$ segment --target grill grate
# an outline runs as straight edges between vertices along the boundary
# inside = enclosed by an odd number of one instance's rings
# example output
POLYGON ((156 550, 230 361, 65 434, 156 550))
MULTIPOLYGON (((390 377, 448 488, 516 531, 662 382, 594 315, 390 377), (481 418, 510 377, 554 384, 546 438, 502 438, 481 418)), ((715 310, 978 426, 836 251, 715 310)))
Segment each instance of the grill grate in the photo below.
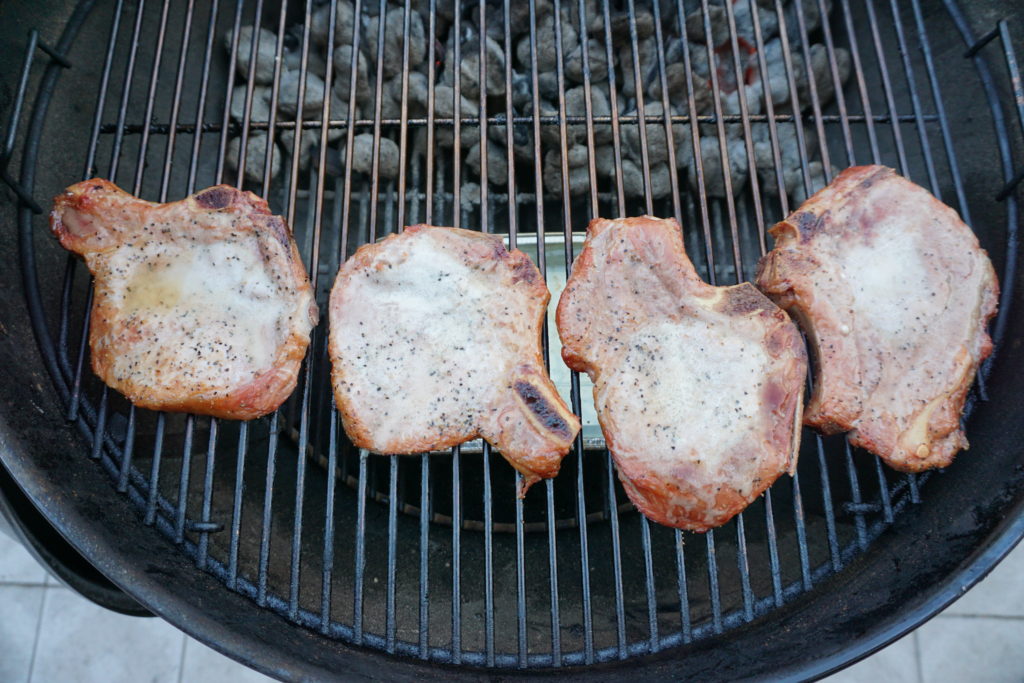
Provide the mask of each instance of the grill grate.
MULTIPOLYGON (((443 15, 455 37, 475 21, 478 71, 477 115, 463 116, 460 78, 455 79, 452 118, 435 115, 436 73, 429 68, 426 116, 409 116, 411 0, 404 1, 400 116, 382 116, 387 21, 377 21, 373 117, 356 118, 357 58, 366 30, 352 31, 350 64, 335 73, 334 21, 322 51, 311 38, 314 3, 271 11, 261 2, 118 3, 111 13, 92 13, 111 26, 83 176, 99 173, 159 202, 219 181, 251 186, 289 219, 321 301, 339 263, 359 245, 413 222, 507 228, 509 245, 525 248, 531 235, 539 268, 549 274, 548 236, 561 236, 565 275, 574 259, 572 231, 594 216, 642 212, 679 217, 695 264, 714 285, 747 279, 767 244, 764 226, 789 212, 780 124, 793 125, 803 193, 813 189, 812 165, 817 155, 826 183, 833 164, 888 163, 956 206, 969 224, 970 211, 920 2, 896 3, 807 0, 723 3, 731 48, 725 69, 744 82, 736 8, 748 5, 758 74, 769 73, 758 6, 766 3, 778 24, 790 101, 801 102, 793 56, 811 65, 809 20, 815 11, 829 17, 820 27, 834 102, 823 102, 815 77, 806 81, 807 112, 778 111, 767 94, 754 114, 744 88, 738 89, 738 115, 723 110, 722 72, 709 68, 714 114, 699 114, 691 66, 699 50, 714 64, 713 50, 688 39, 686 16, 699 9, 705 37, 713 33, 710 0, 651 4, 658 95, 652 98, 642 70, 635 2, 553 2, 557 113, 541 111, 538 59, 530 59, 531 114, 516 114, 513 102, 512 3, 428 3, 427 36, 443 15), (620 113, 616 78, 595 79, 588 50, 581 50, 584 116, 568 112, 561 4, 574 7, 580 44, 596 39, 609 66, 615 59, 613 21, 626 23, 635 93, 635 114, 620 113), (300 103, 311 61, 323 56, 326 83, 348 78, 347 118, 333 118, 331 97, 324 97, 317 117, 278 120, 286 41, 297 37, 300 103), (701 138, 712 137, 721 158, 730 158, 729 126, 739 126, 748 167, 756 167, 754 126, 767 124, 773 169, 734 194, 729 163, 719 172, 725 196, 710 199, 704 189, 717 179, 704 158, 701 138), (614 169, 610 182, 590 182, 586 196, 574 196, 569 166, 570 126, 583 126, 589 150, 597 132, 610 127, 614 169), (505 183, 479 182, 479 200, 467 202, 462 129, 475 130, 485 151, 491 126, 504 127, 505 183), (252 23, 275 27, 275 56, 268 122, 252 121, 257 40, 244 55, 239 28, 252 23), (505 59, 503 99, 487 93, 488 25, 500 25, 505 59), (669 34, 680 42, 687 87, 685 101, 675 102, 667 78, 669 34), (638 137, 642 191, 635 196, 625 186, 623 136, 628 130, 638 137), (666 139, 669 195, 654 196, 650 137, 666 139), (560 192, 545 188, 544 135, 557 129, 560 192), (697 195, 677 171, 675 135, 687 125, 697 195), (356 131, 372 133, 372 172, 363 177, 352 173, 356 131), (249 65, 241 122, 233 123, 229 111, 239 63, 249 65), (382 140, 396 138, 399 158, 396 182, 380 175, 382 140), (291 130, 292 147, 280 180, 274 176, 274 138, 291 130), (532 129, 532 166, 514 157, 516 124, 532 129), (317 134, 316 163, 304 171, 300 157, 303 130, 317 134), (850 50, 852 81, 844 90, 836 51, 850 50), (262 155, 247 159, 248 141, 256 133, 270 136, 262 155), (607 89, 610 115, 594 115, 593 91, 607 89), (240 139, 237 169, 227 164, 230 137, 240 139), (436 134, 451 129, 455 151, 440 147, 436 134), (233 36, 225 59, 215 44, 227 30, 233 36), (344 160, 340 173, 329 172, 331 150, 344 160), (414 137, 426 133, 423 154, 413 153, 414 137), (246 171, 253 163, 261 169, 257 184, 246 171), (302 35, 288 34, 296 18, 302 35)), ((145 522, 169 536, 226 586, 308 628, 349 642, 425 659, 483 666, 564 666, 620 659, 720 634, 770 612, 848 564, 909 504, 918 502, 927 476, 895 475, 839 438, 806 435, 799 471, 726 526, 701 537, 659 527, 625 507, 607 451, 589 451, 580 436, 559 479, 534 488, 524 502, 513 497, 518 480, 485 443, 480 456, 456 447, 449 454, 387 459, 357 451, 345 440, 326 381, 325 327, 316 329, 298 390, 275 415, 246 424, 137 410, 85 372, 91 291, 76 259, 68 258, 59 305, 57 361, 68 388, 68 419, 85 421, 92 433, 91 453, 139 508, 145 522), (496 533, 495 505, 511 506, 513 535, 496 533), (472 526, 465 511, 478 500, 482 523, 472 526), (538 534, 524 521, 534 512, 547 520, 538 534), (437 507, 448 505, 450 526, 435 524, 437 507), (309 468, 310 454, 322 456, 324 468, 309 468)), ((530 54, 540 47, 538 0, 529 0, 530 54)), ((355 16, 385 16, 389 4, 354 1, 355 16)), ((569 399, 574 412, 581 414, 581 379, 572 372, 569 399)), ((435 40, 426 40, 428 64, 441 58, 435 40)), ((453 62, 462 64, 463 41, 452 40, 453 62)), ((481 151, 478 177, 488 179, 488 154, 481 151)), ((589 154, 587 178, 598 179, 596 156, 589 154)))

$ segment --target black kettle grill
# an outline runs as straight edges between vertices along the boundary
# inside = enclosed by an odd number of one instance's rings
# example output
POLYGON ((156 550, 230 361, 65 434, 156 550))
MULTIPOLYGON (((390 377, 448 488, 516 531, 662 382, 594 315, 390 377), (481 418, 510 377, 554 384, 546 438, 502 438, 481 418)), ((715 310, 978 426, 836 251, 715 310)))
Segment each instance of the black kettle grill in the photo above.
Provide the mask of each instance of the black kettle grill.
MULTIPOLYGON (((928 619, 979 580, 1024 534, 1024 406, 1020 402, 1024 323, 1014 306, 1024 154, 1024 84, 1016 58, 1024 13, 1001 3, 946 0, 708 0, 513 2, 354 0, 349 23, 325 21, 343 0, 36 1, 0 7, 2 121, 7 124, 0 163, 4 300, 0 320, 0 509, 23 540, 67 581, 93 600, 127 613, 154 613, 231 657, 279 678, 504 676, 556 674, 719 679, 820 676, 867 655, 928 619), (727 526, 702 535, 661 528, 634 512, 617 483, 599 431, 587 427, 559 477, 515 499, 516 474, 485 445, 471 443, 444 453, 390 459, 353 449, 341 431, 326 379, 325 321, 316 332, 295 395, 274 415, 247 423, 137 410, 91 375, 88 358, 89 277, 47 234, 48 199, 72 182, 98 174, 149 200, 168 201, 221 181, 263 194, 292 226, 322 304, 340 262, 359 245, 418 221, 487 229, 530 253, 554 286, 565 277, 589 217, 650 213, 681 218, 688 250, 705 278, 723 285, 750 278, 770 226, 840 167, 864 163, 890 164, 959 210, 992 257, 1003 286, 993 356, 984 364, 964 417, 971 446, 947 471, 903 476, 837 438, 805 433, 797 477, 783 479, 727 526), (779 89, 747 87, 772 70, 770 41, 778 41, 779 89), (707 101, 691 74, 706 75, 707 101), (768 141, 768 164, 754 143, 768 141)), ((589 390, 550 351, 552 371, 586 424, 589 390)))

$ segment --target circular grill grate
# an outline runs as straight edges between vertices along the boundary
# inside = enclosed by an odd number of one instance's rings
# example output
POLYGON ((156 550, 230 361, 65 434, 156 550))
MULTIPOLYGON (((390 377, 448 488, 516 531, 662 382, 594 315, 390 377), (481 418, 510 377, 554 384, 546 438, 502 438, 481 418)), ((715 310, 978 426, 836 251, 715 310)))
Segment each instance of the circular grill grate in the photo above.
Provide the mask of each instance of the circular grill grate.
MULTIPOLYGON (((805 0, 726 4, 730 42, 710 80, 714 112, 700 113, 695 99, 668 87, 668 64, 717 59, 702 43, 684 40, 690 12, 708 17, 696 31, 714 31, 709 2, 657 2, 649 8, 580 0, 553 29, 590 37, 604 53, 631 56, 634 81, 644 84, 634 98, 622 94, 620 78, 599 78, 583 60, 584 113, 568 111, 566 53, 555 49, 556 111, 513 109, 511 58, 504 76, 508 97, 481 92, 472 102, 488 115, 412 115, 405 95, 395 118, 378 108, 340 118, 332 101, 300 120, 277 113, 283 69, 324 69, 327 82, 358 72, 353 61, 334 69, 336 48, 319 45, 310 32, 319 4, 121 2, 92 12, 89 20, 109 27, 109 42, 96 81, 96 109, 83 174, 107 177, 144 198, 165 201, 217 182, 238 183, 264 196, 291 224, 323 305, 338 264, 360 245, 419 221, 497 231, 533 257, 553 285, 569 271, 574 251, 572 235, 592 217, 649 213, 680 218, 688 251, 704 278, 719 285, 749 279, 767 244, 764 229, 796 204, 787 184, 785 157, 794 155, 797 193, 805 195, 831 176, 831 166, 886 162, 930 189, 971 220, 954 128, 941 96, 954 96, 936 74, 923 4, 805 0), (750 42, 736 34, 737 12, 761 6, 782 25, 786 86, 801 105, 797 109, 738 98, 736 114, 724 108, 723 89, 767 68, 760 24, 750 42), (270 30, 278 57, 268 121, 255 120, 254 88, 246 88, 239 122, 226 106, 248 63, 243 41, 221 41, 254 22, 270 30), (389 139, 399 152, 397 177, 353 171, 356 136, 366 133, 377 151, 389 139), (591 150, 596 136, 613 146, 611 171, 587 157, 585 191, 577 194, 569 161, 572 137, 580 132, 591 150), (743 181, 735 166, 699 156, 709 150, 753 160, 760 129, 767 133, 773 163, 743 181), (297 126, 317 136, 308 156, 247 142, 268 132, 293 145, 297 126), (472 167, 468 147, 456 153, 438 141, 456 139, 493 140, 505 164, 489 154, 472 167), (793 57, 812 64, 812 44, 823 45, 826 69, 800 89, 793 57), (591 105, 596 90, 634 105, 596 116, 591 105), (672 156, 687 146, 701 161, 682 169, 672 156), (506 177, 480 184, 490 165, 506 166, 506 177), (689 191, 690 176, 697 187, 725 186, 721 197, 689 191), (852 76, 843 87, 841 51, 850 51, 852 76), (232 137, 249 153, 229 164, 232 137), (629 184, 628 163, 642 168, 640 186, 629 184), (813 16, 834 4, 829 20, 817 28, 813 16), (667 191, 654 183, 660 167, 670 177, 667 191), (797 144, 787 150, 784 127, 790 127, 797 144), (529 145, 528 159, 515 156, 518 144, 529 145), (622 150, 637 143, 635 162, 622 150)), ((306 627, 347 641, 425 659, 485 666, 559 666, 622 658, 719 634, 767 613, 844 567, 918 497, 926 476, 897 475, 837 438, 805 433, 797 477, 780 481, 732 523, 701 536, 650 525, 628 505, 598 432, 585 433, 557 479, 536 485, 522 502, 514 496, 517 475, 485 445, 418 457, 386 458, 355 451, 343 436, 329 390, 324 324, 315 333, 298 390, 275 415, 246 424, 136 410, 89 375, 87 346, 88 274, 69 258, 57 311, 56 355, 69 390, 68 417, 83 417, 91 429, 91 454, 140 508, 141 521, 172 537, 188 555, 232 589, 306 627)), ((510 56, 516 4, 431 3, 422 20, 428 35, 449 22, 455 62, 476 52, 485 83, 487 34, 510 56)), ((382 64, 392 23, 369 20, 389 7, 382 1, 356 10, 367 15, 350 42, 379 46, 368 73, 374 103, 386 92, 382 64)), ((543 47, 543 9, 530 2, 526 18, 533 47, 543 47)), ((590 399, 577 376, 566 374, 567 397, 578 414, 590 399)), ((446 60, 442 42, 427 41, 428 64, 446 60)), ((546 72, 533 68, 525 85, 538 94, 546 72)), ((406 36, 416 6, 398 6, 406 36)), ((430 77, 427 112, 441 83, 430 77)), ((983 245, 999 245, 1001 234, 981 234, 983 245)), ((396 41, 406 61, 411 41, 396 41)), ((405 91, 408 70, 396 76, 405 91)))

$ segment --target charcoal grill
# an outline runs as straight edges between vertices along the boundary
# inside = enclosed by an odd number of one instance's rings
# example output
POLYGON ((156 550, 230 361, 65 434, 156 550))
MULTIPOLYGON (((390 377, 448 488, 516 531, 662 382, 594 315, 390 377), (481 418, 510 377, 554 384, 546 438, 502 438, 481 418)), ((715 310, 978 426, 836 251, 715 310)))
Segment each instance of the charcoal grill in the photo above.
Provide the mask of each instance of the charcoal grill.
MULTIPOLYGON (((10 475, 2 501, 23 494, 82 556, 138 603, 239 661, 281 678, 587 671, 596 676, 816 676, 861 658, 927 619, 982 577, 1024 535, 1024 423, 1018 397, 1024 319, 1013 312, 1024 120, 1024 87, 1015 58, 1013 27, 1021 12, 973 2, 968 17, 955 1, 749 0, 727 5, 724 56, 709 73, 713 111, 700 113, 690 66, 706 46, 687 36, 686 15, 702 12, 696 33, 714 31, 710 0, 553 2, 555 110, 543 110, 538 95, 547 76, 536 66, 545 5, 429 0, 429 4, 356 1, 352 47, 375 45, 369 72, 373 109, 359 111, 353 86, 342 118, 328 96, 314 114, 279 115, 283 69, 323 70, 326 83, 358 77, 356 58, 335 68, 334 21, 323 45, 311 34, 321 2, 121 0, 105 3, 54 1, 0 10, 9 49, 4 61, 9 126, 0 165, 12 202, 2 207, 7 289, 23 293, 3 300, 0 460, 10 475), (832 166, 885 162, 958 209, 993 257, 1004 290, 992 332, 998 351, 983 367, 964 417, 972 446, 947 472, 900 476, 839 438, 805 434, 799 469, 723 528, 698 536, 650 524, 627 504, 598 433, 585 431, 558 477, 515 499, 518 476, 483 443, 418 457, 384 458, 353 449, 343 436, 328 388, 324 324, 317 329, 295 395, 273 416, 245 423, 135 410, 88 371, 89 275, 45 234, 47 198, 81 178, 98 174, 149 200, 171 200, 220 181, 258 191, 292 226, 322 304, 340 262, 362 244, 420 221, 501 232, 548 273, 568 273, 575 249, 572 237, 591 217, 647 213, 680 218, 688 251, 705 279, 721 285, 751 278, 758 257, 770 246, 764 229, 795 206, 785 178, 782 126, 793 126, 802 192, 831 177, 832 166), (426 39, 428 94, 423 115, 410 108, 410 34, 417 14, 430 38, 449 23, 451 59, 478 56, 478 91, 467 116, 459 78, 452 85, 454 114, 438 115, 435 100, 447 54, 441 39, 426 39), (754 20, 752 41, 738 35, 737 13, 763 7, 780 25, 786 88, 796 110, 738 96, 734 112, 723 105, 722 91, 767 70, 762 25, 754 20), (252 118, 259 97, 250 70, 260 47, 221 38, 253 23, 271 31, 276 52, 267 121, 252 118), (707 149, 729 159, 731 139, 750 164, 764 130, 773 162, 746 180, 707 165, 707 149), (581 54, 584 112, 568 109, 566 28, 598 48, 581 54), (576 135, 593 151, 596 135, 611 142, 610 168, 587 154, 585 192, 576 191, 569 156, 576 135), (513 37, 530 40, 529 106, 513 104, 513 37), (503 93, 487 93, 488 34, 506 54, 503 93), (814 43, 824 46, 826 80, 798 85, 793 60, 811 64, 814 43), (635 94, 590 67, 602 58, 632 72, 635 94), (470 169, 461 141, 467 137, 499 145, 470 169), (354 171, 356 135, 372 137, 370 172, 354 171), (381 173, 384 139, 399 149, 397 177, 381 173), (682 60, 688 74, 685 91, 668 87, 667 65, 682 60), (403 57, 392 87, 380 66, 396 44, 403 57), (269 144, 251 154, 249 140, 262 135, 292 140, 290 152, 269 144), (400 9, 401 40, 388 44, 389 22, 370 19, 400 9), (234 87, 243 85, 242 116, 233 119, 228 104, 234 87), (401 94, 397 116, 385 109, 384 94, 394 86, 401 94), (852 76, 843 87, 841 51, 849 50, 852 76), (695 161, 682 170, 675 157, 687 144, 695 161), (303 156, 298 131, 311 131, 316 139, 303 156), (594 91, 610 102, 608 114, 595 114, 594 91), (659 162, 670 178, 667 192, 655 185, 659 162), (623 168, 638 167, 641 185, 630 184, 623 168), (709 183, 725 185, 723 196, 708 196, 709 183), (482 181, 497 164, 507 177, 482 181), (818 92, 829 81, 835 99, 818 92)), ((575 413, 590 401, 574 373, 565 384, 575 413)), ((89 596, 125 611, 139 611, 104 587, 89 596)))

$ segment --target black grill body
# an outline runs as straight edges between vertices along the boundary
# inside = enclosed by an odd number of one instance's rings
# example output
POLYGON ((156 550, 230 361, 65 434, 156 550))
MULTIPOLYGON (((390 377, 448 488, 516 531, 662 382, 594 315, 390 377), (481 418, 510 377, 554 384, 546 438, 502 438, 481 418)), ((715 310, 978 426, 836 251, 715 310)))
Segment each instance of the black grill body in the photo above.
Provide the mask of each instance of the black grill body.
MULTIPOLYGON (((1024 428, 1017 400, 1023 322, 1013 313, 1020 191, 1011 183, 1024 162, 1020 141, 1024 119, 1010 96, 1022 86, 1011 56, 1020 16, 998 24, 1007 8, 974 3, 966 17, 955 2, 835 3, 823 44, 848 47, 858 60, 840 101, 812 102, 799 118, 805 134, 828 142, 814 153, 838 166, 879 161, 897 168, 963 212, 992 256, 1005 293, 993 332, 998 348, 968 409, 970 447, 947 472, 918 477, 898 476, 836 439, 805 434, 798 479, 780 482, 733 523, 706 535, 681 534, 648 523, 625 503, 600 443, 581 441, 558 479, 515 503, 513 474, 487 447, 413 458, 382 458, 352 450, 339 429, 327 390, 322 328, 316 335, 297 395, 273 418, 243 424, 137 412, 90 376, 83 342, 89 278, 50 239, 32 208, 84 175, 101 174, 148 199, 173 199, 220 180, 235 183, 244 173, 226 163, 229 138, 304 126, 322 137, 341 130, 307 170, 285 155, 283 176, 247 181, 289 219, 322 297, 342 256, 403 224, 426 221, 506 232, 548 272, 571 264, 571 236, 590 216, 648 212, 682 217, 691 258, 718 285, 749 278, 764 245, 764 229, 793 205, 750 186, 733 199, 691 194, 682 176, 673 179, 678 191, 656 198, 649 182, 632 196, 614 179, 576 196, 567 183, 546 191, 542 161, 518 162, 504 143, 517 193, 510 202, 506 183, 481 184, 479 200, 462 202, 472 176, 464 157, 430 141, 414 162, 414 137, 447 131, 483 137, 505 122, 506 98, 479 95, 488 117, 387 117, 379 110, 341 119, 326 109, 306 118, 232 122, 224 107, 240 49, 221 47, 223 31, 259 20, 309 67, 314 40, 296 29, 320 7, 290 2, 286 12, 257 3, 151 2, 42 4, 4 8, 5 77, 15 128, 6 174, 23 197, 3 205, 3 310, 0 461, 44 517, 94 565, 140 604, 240 661, 280 677, 485 675, 488 669, 541 673, 564 669, 600 676, 813 676, 841 667, 916 626, 971 586, 1024 534, 1024 428), (352 138, 363 133, 393 140, 404 155, 398 179, 350 172, 352 138)), ((570 126, 583 126, 589 146, 597 130, 635 131, 644 151, 638 163, 650 178, 648 137, 692 121, 687 104, 671 118, 637 112, 598 117, 567 112, 563 54, 557 111, 517 113, 512 133, 551 131, 552 148, 530 137, 537 151, 556 151, 567 179, 570 126)), ((729 114, 720 109, 700 119, 699 134, 726 144, 726 126, 740 126, 746 142, 757 126, 792 123, 784 112, 729 114)), ((430 5, 426 20, 505 25, 505 6, 465 4, 461 14, 430 5)), ((658 4, 661 64, 673 56, 664 47, 679 13, 708 9, 704 2, 658 4)), ((639 5, 611 3, 607 14, 626 18, 629 47, 637 46, 639 5)), ((815 0, 792 0, 795 21, 800 31, 815 0)), ((590 401, 571 377, 573 408, 590 401)), ((480 46, 476 39, 456 43, 455 58, 480 46)), ((371 86, 383 93, 384 77, 370 69, 371 86)))

